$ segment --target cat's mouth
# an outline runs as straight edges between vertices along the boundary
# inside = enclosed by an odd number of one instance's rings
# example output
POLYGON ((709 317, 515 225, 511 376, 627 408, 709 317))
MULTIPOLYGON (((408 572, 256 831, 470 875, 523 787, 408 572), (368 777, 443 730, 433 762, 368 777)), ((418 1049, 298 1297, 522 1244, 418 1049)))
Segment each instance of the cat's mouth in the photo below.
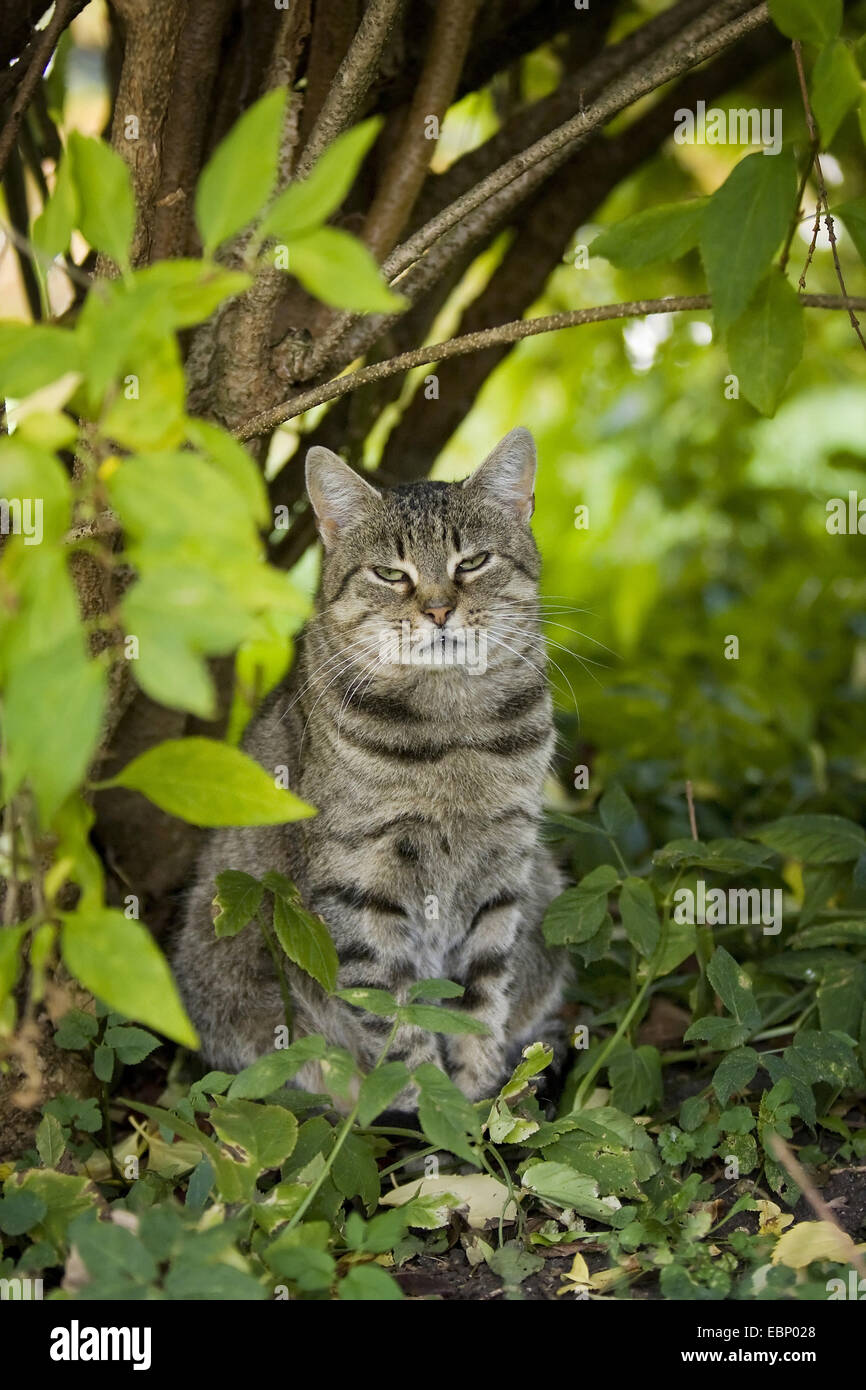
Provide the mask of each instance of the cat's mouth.
POLYGON ((462 626, 413 628, 409 622, 404 621, 396 628, 390 628, 382 634, 380 646, 380 660, 383 664, 429 668, 433 670, 460 668, 472 673, 484 672, 487 665, 487 634, 485 629, 462 626))

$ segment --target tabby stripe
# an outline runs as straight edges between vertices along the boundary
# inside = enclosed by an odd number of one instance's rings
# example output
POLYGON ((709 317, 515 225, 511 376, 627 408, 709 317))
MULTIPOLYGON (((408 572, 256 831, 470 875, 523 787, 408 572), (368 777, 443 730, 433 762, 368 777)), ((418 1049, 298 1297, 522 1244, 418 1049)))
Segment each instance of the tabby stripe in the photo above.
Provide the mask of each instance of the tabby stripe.
POLYGON ((337 883, 329 883, 311 889, 310 894, 311 901, 324 897, 333 897, 349 906, 361 909, 369 909, 406 918, 407 913, 400 904, 371 892, 363 890, 356 886, 337 883))
POLYGON ((360 839, 369 840, 378 839, 396 830, 414 826, 439 830, 439 823, 420 814, 404 813, 370 829, 361 829, 346 831, 329 830, 315 822, 311 828, 316 830, 323 838, 332 839, 355 846, 360 839))
POLYGON ((505 698, 497 707, 494 713, 495 718, 501 720, 510 720, 527 713, 534 708, 546 697, 546 685, 542 684, 533 685, 522 691, 517 691, 505 698))
POLYGON ((347 585, 356 574, 366 566, 359 564, 348 571, 342 580, 337 590, 328 601, 329 606, 337 601, 344 591, 347 585))
POLYGON ((518 733, 504 734, 493 740, 477 745, 460 740, 446 745, 417 745, 411 748, 396 747, 345 729, 341 730, 341 738, 368 753, 396 761, 411 763, 422 762, 437 762, 455 751, 464 751, 501 756, 509 756, 541 746, 550 738, 550 728, 542 728, 518 733))
POLYGON ((337 951, 341 967, 355 963, 371 963, 378 960, 378 953, 368 945, 361 942, 352 942, 337 948, 337 951))
POLYGON ((497 909, 514 905, 517 900, 515 894, 503 893, 488 900, 479 907, 472 918, 468 931, 467 936, 475 930, 484 916, 497 909))

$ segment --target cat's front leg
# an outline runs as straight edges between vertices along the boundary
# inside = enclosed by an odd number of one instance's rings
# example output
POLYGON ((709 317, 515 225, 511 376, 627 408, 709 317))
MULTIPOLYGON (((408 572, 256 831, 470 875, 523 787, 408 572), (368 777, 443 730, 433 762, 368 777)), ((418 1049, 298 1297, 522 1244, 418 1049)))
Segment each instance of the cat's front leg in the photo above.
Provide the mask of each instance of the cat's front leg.
POLYGON ((503 893, 483 903, 476 913, 456 957, 454 976, 465 988, 457 1007, 488 1029, 484 1036, 473 1033, 450 1037, 447 1042, 449 1073, 457 1086, 472 1100, 491 1095, 501 1086, 505 1071, 511 996, 514 980, 511 953, 519 922, 519 911, 512 895, 503 893))

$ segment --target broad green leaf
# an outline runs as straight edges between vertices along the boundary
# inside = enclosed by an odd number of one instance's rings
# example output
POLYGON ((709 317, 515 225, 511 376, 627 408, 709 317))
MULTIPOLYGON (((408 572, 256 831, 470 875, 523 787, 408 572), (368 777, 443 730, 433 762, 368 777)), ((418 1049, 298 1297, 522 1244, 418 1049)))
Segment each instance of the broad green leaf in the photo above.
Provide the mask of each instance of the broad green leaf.
POLYGON ((158 1271, 156 1262, 141 1240, 130 1230, 110 1220, 99 1221, 94 1210, 76 1217, 69 1230, 69 1238, 92 1278, 107 1277, 122 1288, 125 1280, 146 1284, 156 1280, 158 1271))
POLYGON ((789 38, 801 40, 816 45, 822 45, 837 35, 841 27, 843 11, 843 0, 769 0, 769 8, 772 19, 779 30, 789 38))
POLYGON ((726 332, 747 306, 771 262, 789 224, 796 191, 796 169, 791 153, 784 151, 774 157, 757 151, 740 161, 710 199, 703 213, 700 246, 712 298, 715 321, 719 331, 726 332))
POLYGON ((298 1121, 291 1112, 279 1106, 265 1105, 241 1098, 218 1099, 208 1118, 218 1137, 226 1143, 248 1155, 250 1161, 261 1169, 277 1167, 289 1157, 295 1147, 298 1131, 298 1121))
POLYGON ((603 865, 585 876, 577 888, 569 888, 559 895, 548 908, 543 923, 544 935, 548 945, 578 944, 589 941, 600 927, 607 913, 607 898, 618 882, 616 871, 609 866, 603 865))
POLYGON ((413 1004, 400 1007, 396 1013, 400 1021, 432 1032, 451 1035, 472 1034, 485 1037, 490 1031, 486 1025, 468 1013, 425 1004, 413 1004))
POLYGON ((262 221, 259 231, 261 238, 274 237, 286 242, 323 223, 339 208, 350 189, 363 159, 378 134, 382 123, 380 117, 366 121, 343 133, 327 148, 306 178, 291 184, 279 195, 262 221))
POLYGON ((28 1234, 33 1241, 46 1241, 61 1258, 65 1259, 68 1252, 67 1233, 70 1223, 82 1212, 92 1208, 96 1198, 96 1191, 86 1177, 61 1174, 49 1169, 32 1169, 23 1174, 16 1174, 5 1184, 5 1197, 8 1201, 11 1196, 26 1193, 39 1201, 45 1207, 35 1226, 29 1228, 28 1234))
POLYGON ((62 914, 61 946, 64 962, 72 974, 91 992, 111 1008, 153 1027, 184 1046, 196 1049, 200 1043, 183 1007, 166 960, 144 925, 115 910, 106 908, 62 914))
POLYGON ((56 1167, 62 1157, 66 1147, 66 1139, 60 1121, 53 1114, 45 1114, 37 1129, 35 1139, 37 1151, 44 1165, 51 1168, 56 1167))
POLYGON ((275 935, 286 955, 297 965, 314 979, 330 994, 335 990, 339 966, 339 959, 328 929, 322 919, 281 896, 275 896, 273 922, 275 935))
POLYGON ((619 1047, 609 1063, 608 1074, 612 1089, 612 1105, 630 1115, 641 1112, 660 1101, 662 1092, 661 1064, 658 1049, 649 1045, 643 1045, 633 1048, 625 1044, 619 1047))
POLYGON ((280 789, 261 767, 241 751, 210 739, 192 737, 165 741, 136 758, 104 786, 120 786, 139 791, 168 813, 202 826, 279 824, 316 814, 314 809, 288 791, 280 789))
POLYGON ((761 283, 746 309, 733 323, 727 335, 727 348, 732 369, 737 376, 742 394, 764 415, 773 415, 789 377, 801 359, 804 341, 803 307, 799 296, 779 269, 773 269, 761 283))
POLYGON ((692 200, 653 207, 629 217, 603 232, 591 243, 591 256, 601 256, 620 268, 633 270, 658 261, 675 261, 698 244, 702 215, 708 199, 698 198, 692 200))
POLYGON ((125 1065, 135 1065, 151 1054, 160 1044, 159 1039, 143 1029, 129 1025, 107 1027, 104 1036, 104 1043, 116 1052, 118 1059, 125 1065))
POLYGON ((228 1098, 262 1099, 280 1089, 308 1061, 322 1058, 326 1050, 325 1040, 317 1034, 295 1041, 287 1048, 266 1054, 239 1073, 232 1081, 228 1089, 228 1098))
POLYGON ((744 1089, 753 1078, 759 1066, 759 1055, 753 1048, 743 1046, 728 1053, 716 1068, 713 1078, 713 1087, 720 1102, 724 1107, 734 1094, 744 1089))
POLYGON ((862 87, 859 70, 855 59, 848 45, 840 40, 829 44, 821 51, 813 69, 811 81, 811 95, 813 111, 818 124, 823 150, 828 148, 845 116, 860 100, 862 87))
POLYGON ((76 224, 78 216, 77 198, 72 171, 72 161, 65 153, 61 158, 57 167, 54 189, 42 211, 33 224, 32 236, 34 244, 44 255, 53 259, 68 249, 72 232, 76 224))
POLYGON ((289 270, 309 292, 327 304, 359 312, 380 313, 394 312, 405 307, 407 302, 404 297, 391 291, 383 280, 380 269, 370 252, 361 242, 347 232, 331 227, 321 227, 292 242, 289 253, 289 270))
POLYGON ((90 245, 105 253, 121 268, 128 268, 130 248, 135 224, 136 212, 129 171, 122 157, 102 140, 85 136, 74 130, 69 135, 67 156, 71 161, 73 178, 78 197, 78 226, 90 245))
POLYGON ((613 783, 604 792, 599 803, 599 812, 601 821, 608 833, 615 837, 624 835, 638 820, 636 809, 625 791, 617 783, 613 783))
POLYGON ((341 1148, 336 1152, 331 1172, 331 1177, 337 1189, 346 1200, 359 1196, 368 1212, 378 1204, 381 1188, 376 1160, 371 1144, 375 1142, 349 1131, 341 1148))
POLYGON ((419 1089, 418 1111, 421 1128, 430 1142, 453 1153, 477 1167, 481 1166, 469 1143, 469 1137, 479 1143, 481 1138, 480 1120, 469 1101, 448 1077, 433 1064, 425 1063, 415 1069, 414 1077, 419 1089))
POLYGON ((417 981, 408 988, 407 997, 409 1003, 419 999, 429 1000, 460 997, 464 992, 464 987, 449 980, 433 978, 417 981))
POLYGON ((270 195, 275 181, 286 94, 286 88, 272 89, 244 113, 220 143, 199 177, 195 198, 195 215, 206 253, 211 253, 222 243, 248 225, 264 207, 270 195))
POLYGON ((753 1030, 748 1026, 737 1022, 729 1018, 709 1015, 696 1021, 689 1027, 684 1036, 684 1041, 704 1041, 714 1050, 723 1051, 734 1049, 740 1049, 753 1030))
POLYGON ((396 998, 385 990, 365 987, 352 987, 335 991, 338 997, 358 1008, 382 1017, 393 1017, 397 1012, 400 1006, 396 998))
POLYGON ((631 945, 646 959, 651 958, 658 944, 660 929, 658 913, 652 890, 644 880, 632 877, 624 881, 619 901, 620 912, 624 930, 631 945))
POLYGON ((856 860, 866 849, 866 832, 855 823, 841 816, 818 814, 807 814, 795 816, 783 817, 766 825, 754 832, 754 837, 779 853, 813 864, 841 863, 856 860))
POLYGON ((596 1180, 584 1174, 579 1173, 569 1166, 558 1162, 541 1161, 528 1167, 522 1178, 523 1186, 541 1197, 555 1202, 564 1207, 572 1208, 579 1214, 597 1221, 610 1222, 620 1205, 618 1201, 605 1202, 599 1198, 599 1186, 596 1180))
POLYGON ((212 904, 220 910, 213 921, 216 937, 234 937, 256 915, 264 893, 264 888, 260 881, 245 872, 228 869, 216 875, 216 893, 212 904))
POLYGON ((25 1190, 19 1191, 12 1187, 0 1201, 0 1228, 5 1234, 13 1237, 27 1233, 42 1220, 47 1210, 45 1202, 37 1194, 25 1190))
POLYGON ((246 449, 228 432, 212 422, 195 419, 189 421, 187 427, 188 438, 212 465, 216 466, 224 477, 236 490, 245 502, 246 508, 257 525, 264 527, 270 522, 271 515, 266 486, 262 472, 246 449))
POLYGON ((32 787, 43 823, 48 823, 69 794, 83 781, 100 737, 106 694, 104 666, 85 657, 80 634, 75 633, 48 650, 14 664, 9 672, 4 701, 4 777, 7 793, 12 795, 25 780, 32 787))
POLYGON ((739 1022, 751 1028, 760 1026, 761 1018, 754 996, 751 980, 742 968, 724 947, 717 947, 707 968, 707 978, 730 1014, 739 1022))
POLYGON ((363 1127, 370 1125, 381 1112, 386 1109, 409 1082, 410 1078, 408 1070, 402 1060, 384 1063, 365 1077, 360 1088, 358 1118, 358 1123, 363 1127))
MULTIPOLYGON (((56 381, 67 374, 81 370, 80 346, 74 333, 67 329, 47 324, 32 324, 11 320, 0 322, 0 390, 5 396, 24 397, 56 381)), ((14 495, 4 480, 4 496, 14 495)))
POLYGON ((404 1296, 398 1284, 384 1269, 377 1265, 367 1263, 352 1266, 338 1284, 337 1291, 338 1298, 343 1301, 401 1301, 404 1296))

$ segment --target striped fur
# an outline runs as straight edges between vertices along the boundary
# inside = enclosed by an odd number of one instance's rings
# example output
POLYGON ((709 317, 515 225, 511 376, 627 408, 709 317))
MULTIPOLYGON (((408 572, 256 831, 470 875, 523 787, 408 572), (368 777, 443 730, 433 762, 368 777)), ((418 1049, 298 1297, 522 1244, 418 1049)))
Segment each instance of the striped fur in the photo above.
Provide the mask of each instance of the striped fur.
MULTIPOLYGON (((325 550, 320 592, 290 679, 274 692, 251 724, 244 746, 269 772, 287 765, 291 787, 319 809, 315 818, 284 827, 228 829, 213 833, 205 850, 176 953, 176 972, 210 1064, 235 1071, 270 1049, 283 1014, 272 964, 254 928, 230 940, 215 940, 211 910, 216 872, 231 867, 258 875, 275 868, 296 882, 306 904, 326 920, 340 955, 339 985, 383 987, 401 997, 418 978, 445 977, 465 985, 460 1006, 490 1027, 490 1037, 439 1037, 416 1028, 400 1028, 392 1054, 413 1067, 427 1060, 443 1066, 471 1099, 493 1092, 525 1044, 540 1039, 560 1045, 559 1013, 566 971, 564 953, 547 949, 539 927, 546 907, 562 886, 559 872, 539 839, 542 791, 555 737, 536 602, 539 558, 530 530, 535 451, 528 431, 516 430, 464 484, 424 482, 379 493, 325 450, 310 450, 308 484, 325 550), (381 659, 381 637, 407 621, 420 640, 435 641, 443 620, 445 633, 463 626, 487 633, 487 670, 456 666, 402 665, 381 659), (483 553, 490 557, 474 570, 458 571, 454 565, 483 553), (383 579, 372 567, 409 574, 407 582, 383 579)), ((349 1049, 366 1068, 378 1055, 388 1023, 332 999, 297 972, 292 976, 297 1035, 316 1032, 349 1049)), ((308 1065, 299 1083, 320 1089, 317 1064, 308 1065)))

